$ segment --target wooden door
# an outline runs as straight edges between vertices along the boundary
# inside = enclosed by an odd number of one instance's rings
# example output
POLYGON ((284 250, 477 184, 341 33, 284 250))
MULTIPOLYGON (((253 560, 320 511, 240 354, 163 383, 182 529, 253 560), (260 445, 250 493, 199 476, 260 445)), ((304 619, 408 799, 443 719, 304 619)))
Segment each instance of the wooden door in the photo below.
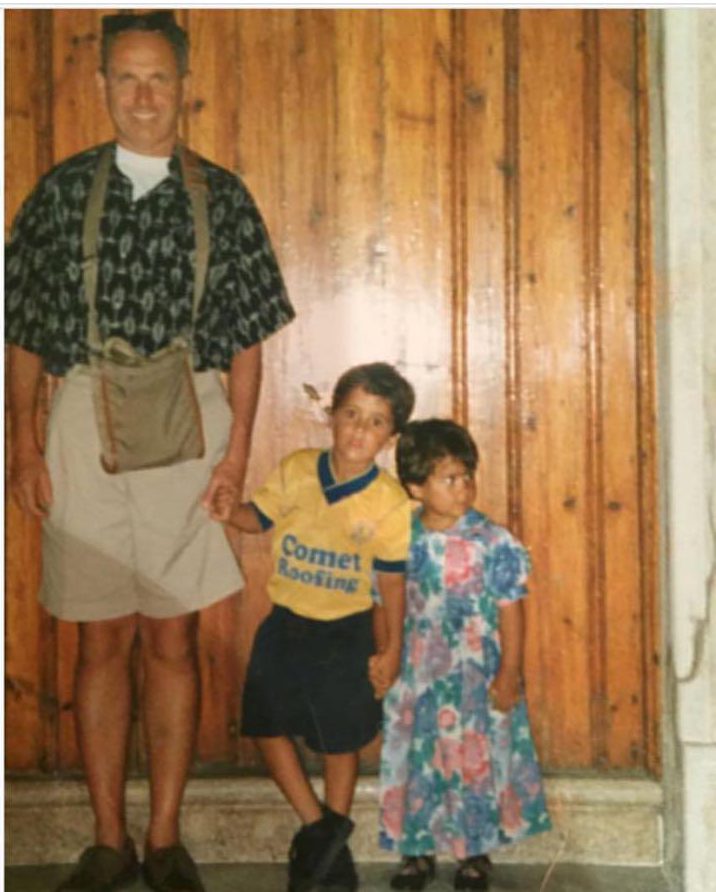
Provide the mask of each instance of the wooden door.
MULTIPOLYGON (((623 10, 305 10, 191 9, 177 13, 191 33, 193 88, 181 128, 192 147, 245 177, 267 220, 299 319, 267 344, 265 375, 248 483, 253 488, 283 453, 298 446, 328 442, 322 411, 337 375, 353 363, 383 358, 397 365, 416 386, 418 415, 452 415, 469 426, 481 447, 478 505, 523 537, 535 561, 528 610, 527 685, 535 734, 546 769, 657 771, 659 764, 652 297, 649 285, 649 197, 643 13, 623 10)), ((9 222, 37 177, 52 164, 112 134, 94 85, 101 10, 7 10, 6 17, 6 218, 9 222)), ((6 708, 8 767, 15 771, 69 771, 78 766, 72 723, 73 626, 48 619, 34 604, 40 565, 37 526, 7 505, 6 708)), ((268 569, 266 537, 246 537, 236 544, 250 583, 240 597, 205 611, 202 620, 203 703, 198 762, 215 770, 256 765, 252 747, 237 735, 236 704, 252 634, 267 608, 263 587, 268 569)), ((135 734, 133 764, 141 769, 141 739, 135 734)), ((376 743, 366 752, 366 765, 375 764, 376 743)))

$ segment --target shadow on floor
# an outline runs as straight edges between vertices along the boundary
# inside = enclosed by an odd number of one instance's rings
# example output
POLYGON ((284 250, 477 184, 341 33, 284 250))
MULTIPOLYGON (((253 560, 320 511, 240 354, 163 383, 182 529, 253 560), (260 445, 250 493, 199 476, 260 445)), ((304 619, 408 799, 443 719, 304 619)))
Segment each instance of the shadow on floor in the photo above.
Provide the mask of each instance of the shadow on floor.
MULTIPOLYGON (((492 892, 675 892, 658 868, 630 868, 559 864, 550 872, 548 867, 541 865, 515 865, 497 864, 490 888, 492 892)), ((281 864, 217 864, 199 866, 207 892, 286 892, 286 866, 281 864)), ((5 892, 51 892, 70 870, 66 865, 7 867, 5 873, 5 892)), ((389 882, 393 867, 387 864, 359 865, 362 892, 385 892, 390 889, 389 882)), ((443 864, 435 881, 428 886, 428 892, 445 892, 452 889, 453 867, 443 864)), ((126 892, 144 892, 148 888, 139 880, 126 892)))

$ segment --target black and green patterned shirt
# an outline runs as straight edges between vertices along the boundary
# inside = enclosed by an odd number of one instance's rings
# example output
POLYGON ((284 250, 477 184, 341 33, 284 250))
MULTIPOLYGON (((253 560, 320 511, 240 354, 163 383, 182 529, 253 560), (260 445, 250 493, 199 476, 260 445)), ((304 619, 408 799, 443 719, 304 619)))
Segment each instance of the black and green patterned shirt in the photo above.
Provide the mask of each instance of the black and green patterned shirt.
MULTIPOLYGON (((168 176, 134 203, 131 184, 114 163, 111 168, 98 243, 99 264, 97 306, 100 336, 121 336, 146 356, 190 331, 194 281, 194 229, 190 200, 182 181, 180 164, 176 152, 170 161, 168 176)), ((6 254, 6 341, 42 356, 46 371, 62 376, 75 364, 87 362, 87 313, 82 274, 82 233, 85 207, 99 153, 103 147, 97 146, 63 161, 42 178, 16 216, 6 254)), ((210 248, 206 285, 194 332, 196 369, 229 369, 234 354, 268 337, 295 317, 262 218, 247 189, 238 177, 202 158, 201 163, 207 178, 210 248)))

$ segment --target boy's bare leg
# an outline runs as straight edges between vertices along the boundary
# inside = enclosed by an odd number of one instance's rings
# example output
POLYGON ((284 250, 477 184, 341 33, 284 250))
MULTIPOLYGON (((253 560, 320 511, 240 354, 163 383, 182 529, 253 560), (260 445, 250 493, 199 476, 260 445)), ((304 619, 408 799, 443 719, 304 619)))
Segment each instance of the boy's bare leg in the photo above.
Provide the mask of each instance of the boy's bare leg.
POLYGON ((358 774, 359 762, 359 756, 358 752, 338 754, 328 754, 324 756, 324 778, 326 803, 333 811, 346 816, 350 813, 358 774))
POLYGON ((322 818, 321 806, 302 765, 293 742, 288 737, 264 737, 255 739, 256 744, 273 779, 289 803, 294 809, 304 824, 310 824, 322 818))

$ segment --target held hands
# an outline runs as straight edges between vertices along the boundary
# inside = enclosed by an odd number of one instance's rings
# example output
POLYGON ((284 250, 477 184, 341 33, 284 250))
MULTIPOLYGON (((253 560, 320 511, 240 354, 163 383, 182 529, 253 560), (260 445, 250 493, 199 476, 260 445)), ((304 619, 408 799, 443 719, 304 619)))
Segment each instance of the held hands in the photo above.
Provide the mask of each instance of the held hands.
POLYGON ((233 507, 239 500, 243 483, 243 470, 234 462, 225 458, 214 467, 209 483, 201 499, 202 506, 213 520, 225 523, 229 521, 233 507))
POLYGON ((521 673, 517 670, 507 669, 503 667, 498 672, 489 690, 488 694, 492 707, 501 712, 507 712, 516 706, 522 695, 521 673))
POLYGON ((376 699, 382 699, 393 684, 398 675, 400 663, 400 651, 393 649, 372 655, 368 662, 368 671, 369 679, 373 687, 376 699))

